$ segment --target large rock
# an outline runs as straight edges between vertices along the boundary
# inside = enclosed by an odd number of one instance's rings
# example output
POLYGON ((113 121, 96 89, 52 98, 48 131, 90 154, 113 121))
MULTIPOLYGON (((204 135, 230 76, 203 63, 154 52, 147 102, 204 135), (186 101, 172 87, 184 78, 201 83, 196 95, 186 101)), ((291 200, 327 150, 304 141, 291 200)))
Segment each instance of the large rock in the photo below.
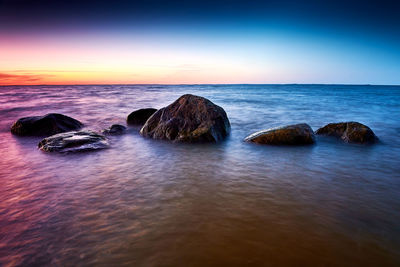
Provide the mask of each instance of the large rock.
POLYGON ((131 125, 144 125, 145 123, 151 115, 153 115, 157 110, 158 109, 150 108, 144 108, 146 109, 141 109, 134 111, 128 115, 127 119, 127 123, 131 125))
POLYGON ((11 128, 11 132, 16 135, 23 136, 46 136, 69 131, 78 130, 84 125, 77 120, 67 116, 60 114, 55 113, 51 113, 43 116, 39 116, 27 117, 21 118, 14 123, 11 128))
POLYGON ((182 142, 217 142, 225 138, 230 133, 230 123, 224 110, 207 99, 193 95, 187 94, 182 96, 170 105, 159 110, 150 117, 142 128, 140 132, 142 136, 157 139, 163 139, 182 142))
POLYGON ((328 124, 321 128, 316 131, 316 134, 321 135, 329 136, 333 136, 341 139, 346 142, 351 143, 373 143, 379 140, 378 138, 371 129, 367 126, 357 122, 343 122, 339 123, 332 123, 328 124))
POLYGON ((102 130, 103 135, 104 134, 111 135, 121 135, 125 133, 126 129, 126 127, 122 125, 116 124, 114 124, 107 129, 102 130))
POLYGON ((292 125, 281 127, 273 128, 256 132, 245 138, 244 141, 248 142, 252 142, 260 144, 277 145, 299 145, 312 144, 315 142, 315 138, 314 133, 312 129, 308 124, 303 123, 301 124, 292 125))
POLYGON ((99 149, 108 148, 109 144, 105 136, 104 136, 92 131, 70 131, 72 132, 61 133, 45 138, 39 142, 38 146, 41 150, 49 152, 75 152, 95 150, 99 149))

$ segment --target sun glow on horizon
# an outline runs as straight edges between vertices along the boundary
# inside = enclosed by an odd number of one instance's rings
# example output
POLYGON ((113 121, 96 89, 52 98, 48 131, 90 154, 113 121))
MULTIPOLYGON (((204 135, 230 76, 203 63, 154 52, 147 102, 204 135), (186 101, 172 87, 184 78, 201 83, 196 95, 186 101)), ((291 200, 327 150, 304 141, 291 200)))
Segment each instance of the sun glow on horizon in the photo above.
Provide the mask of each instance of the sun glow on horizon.
POLYGON ((44 41, 37 39, 29 40, 28 45, 22 40, 15 39, 0 43, 0 85, 15 84, 25 85, 40 84, 94 84, 127 83, 205 83, 210 82, 219 83, 231 80, 236 81, 245 80, 246 70, 243 65, 233 61, 226 57, 212 53, 204 53, 200 51, 196 53, 175 48, 158 46, 154 47, 148 44, 141 44, 133 40, 128 43, 117 40, 109 41, 93 39, 80 40, 76 39, 66 41, 57 39, 44 41))

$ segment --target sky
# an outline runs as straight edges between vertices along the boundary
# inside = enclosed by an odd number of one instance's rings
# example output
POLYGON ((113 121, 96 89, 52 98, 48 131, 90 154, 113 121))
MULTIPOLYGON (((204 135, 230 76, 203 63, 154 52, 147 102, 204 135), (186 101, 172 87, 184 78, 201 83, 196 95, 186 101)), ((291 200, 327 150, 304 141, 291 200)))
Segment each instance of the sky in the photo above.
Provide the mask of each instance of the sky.
POLYGON ((67 1, 37 0, 0 0, 0 85, 63 84, 139 84, 264 83, 384 84, 400 85, 400 1, 292 1, 288 0, 274 1, 207 1, 162 1, 158 0, 128 1, 113 1, 71 0, 67 1))

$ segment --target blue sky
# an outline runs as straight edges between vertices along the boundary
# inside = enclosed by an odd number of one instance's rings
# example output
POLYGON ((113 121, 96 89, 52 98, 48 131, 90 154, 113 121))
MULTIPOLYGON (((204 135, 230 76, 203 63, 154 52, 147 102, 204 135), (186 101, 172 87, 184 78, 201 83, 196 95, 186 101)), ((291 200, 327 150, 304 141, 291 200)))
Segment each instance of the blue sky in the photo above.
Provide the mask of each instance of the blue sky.
POLYGON ((12 84, 24 80, 37 83, 337 83, 362 84, 400 84, 400 4, 394 1, 198 1, 97 1, 1 0, 0 5, 0 58, 0 76, 5 84, 12 84))

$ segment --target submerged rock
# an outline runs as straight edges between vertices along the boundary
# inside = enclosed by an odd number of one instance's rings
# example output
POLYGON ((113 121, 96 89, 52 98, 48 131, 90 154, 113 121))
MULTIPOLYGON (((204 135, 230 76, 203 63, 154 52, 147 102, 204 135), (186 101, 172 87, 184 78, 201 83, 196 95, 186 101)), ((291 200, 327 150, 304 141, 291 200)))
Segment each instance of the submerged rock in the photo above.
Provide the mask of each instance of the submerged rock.
POLYGON ((60 114, 55 113, 51 113, 43 116, 36 116, 20 118, 12 125, 11 129, 11 133, 21 136, 46 136, 69 131, 78 130, 84 125, 77 120, 67 116, 60 114))
POLYGON ((146 108, 144 109, 140 109, 133 112, 128 115, 127 119, 127 123, 131 125, 143 125, 148 119, 150 117, 157 111, 157 109, 151 108, 146 108))
POLYGON ((122 125, 117 124, 113 124, 112 126, 107 129, 102 130, 103 135, 104 134, 111 135, 120 135, 126 132, 126 127, 122 125))
POLYGON ((106 137, 95 132, 91 131, 70 131, 72 132, 61 133, 54 135, 48 137, 39 142, 38 146, 41 150, 49 152, 74 152, 87 151, 107 148, 109 145, 106 137))
POLYGON ((292 125, 280 127, 259 131, 250 135, 243 140, 247 142, 252 142, 260 144, 277 145, 299 145, 312 144, 315 142, 315 138, 314 133, 312 129, 308 124, 303 123, 301 124, 292 125))
POLYGON ((187 94, 182 96, 170 105, 159 110, 150 117, 142 128, 140 132, 142 136, 157 139, 162 139, 183 142, 217 142, 222 140, 230 133, 230 123, 224 109, 216 105, 209 100, 205 98, 193 95, 187 94))
POLYGON ((367 126, 357 122, 343 122, 339 123, 332 123, 328 124, 321 128, 316 131, 316 134, 321 135, 329 136, 333 136, 341 139, 346 142, 351 143, 373 143, 378 141, 378 138, 371 129, 367 126))

